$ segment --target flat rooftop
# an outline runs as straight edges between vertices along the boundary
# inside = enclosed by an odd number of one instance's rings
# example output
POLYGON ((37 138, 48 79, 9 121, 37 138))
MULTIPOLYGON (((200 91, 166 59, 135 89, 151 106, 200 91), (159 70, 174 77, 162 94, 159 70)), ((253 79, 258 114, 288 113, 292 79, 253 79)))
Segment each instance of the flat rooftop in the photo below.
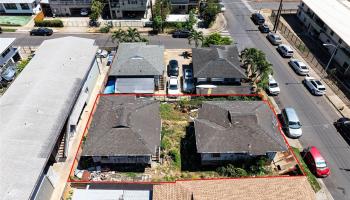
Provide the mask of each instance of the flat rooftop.
POLYGON ((304 3, 329 27, 348 45, 350 45, 350 27, 349 23, 350 15, 350 2, 346 0, 303 0, 304 3))
POLYGON ((29 199, 41 175, 64 124, 87 76, 94 60, 97 48, 94 44, 94 40, 75 37, 63 37, 63 38, 45 40, 35 53, 35 55, 30 62, 0 99, 0 189, 1 199, 13 199, 20 200, 29 199))
POLYGON ((0 38, 0 54, 1 54, 14 42, 16 38, 0 38))

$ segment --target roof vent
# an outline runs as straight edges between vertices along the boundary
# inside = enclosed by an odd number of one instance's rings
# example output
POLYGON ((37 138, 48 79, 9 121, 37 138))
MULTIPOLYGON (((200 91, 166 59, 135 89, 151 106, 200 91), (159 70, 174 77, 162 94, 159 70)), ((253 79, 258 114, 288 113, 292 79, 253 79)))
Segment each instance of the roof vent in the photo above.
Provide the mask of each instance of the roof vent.
POLYGON ((117 119, 116 124, 117 125, 113 128, 129 128, 129 126, 127 122, 128 120, 128 112, 125 107, 121 107, 116 110, 117 119))

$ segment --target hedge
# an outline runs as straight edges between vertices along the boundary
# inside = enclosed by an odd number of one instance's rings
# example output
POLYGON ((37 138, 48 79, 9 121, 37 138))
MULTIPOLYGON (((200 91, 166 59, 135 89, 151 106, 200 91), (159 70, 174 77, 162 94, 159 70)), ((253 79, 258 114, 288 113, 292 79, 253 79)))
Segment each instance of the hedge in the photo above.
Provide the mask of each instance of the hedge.
POLYGON ((40 27, 62 27, 64 26, 62 21, 58 19, 53 19, 55 20, 49 20, 35 21, 35 26, 40 27))

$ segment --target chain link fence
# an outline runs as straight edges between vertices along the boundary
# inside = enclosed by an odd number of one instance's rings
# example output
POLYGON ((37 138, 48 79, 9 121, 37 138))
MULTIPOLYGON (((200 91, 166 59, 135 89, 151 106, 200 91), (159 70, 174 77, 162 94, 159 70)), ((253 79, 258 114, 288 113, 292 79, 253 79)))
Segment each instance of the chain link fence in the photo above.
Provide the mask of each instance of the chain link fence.
MULTIPOLYGON (((336 76, 335 71, 329 70, 331 71, 326 72, 325 69, 326 64, 321 62, 310 50, 304 43, 289 26, 286 25, 284 21, 280 20, 277 28, 284 37, 299 53, 317 73, 321 76, 323 81, 327 83, 327 84, 338 97, 348 106, 350 106, 350 89, 336 76)), ((290 9, 286 10, 282 10, 281 14, 296 14, 297 10, 295 9, 290 9)), ((273 9, 271 16, 271 20, 274 24, 277 15, 277 11, 273 9)))

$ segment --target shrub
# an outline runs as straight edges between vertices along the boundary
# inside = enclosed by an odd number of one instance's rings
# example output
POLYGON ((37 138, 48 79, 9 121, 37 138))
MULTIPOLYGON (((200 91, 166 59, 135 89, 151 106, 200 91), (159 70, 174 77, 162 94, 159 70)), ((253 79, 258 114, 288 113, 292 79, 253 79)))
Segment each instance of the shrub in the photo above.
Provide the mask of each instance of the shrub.
POLYGON ((103 33, 108 33, 110 30, 110 26, 106 25, 108 26, 104 26, 100 28, 100 32, 103 33))
POLYGON ((17 74, 18 74, 24 69, 29 62, 31 58, 26 59, 22 60, 19 64, 18 63, 16 68, 17 70, 16 69, 17 74))
POLYGON ((38 27, 62 27, 64 26, 62 21, 58 19, 53 19, 55 20, 49 20, 35 21, 35 26, 38 27))
POLYGON ((243 177, 248 176, 248 175, 247 171, 241 168, 237 168, 233 165, 231 164, 227 164, 229 165, 217 168, 217 173, 223 176, 232 177, 243 177))
POLYGON ((181 158, 179 150, 173 149, 171 150, 170 150, 168 154, 171 158, 173 161, 175 166, 177 167, 181 167, 181 158))
POLYGON ((161 148, 162 150, 167 149, 169 149, 171 147, 171 143, 169 139, 167 137, 163 137, 165 138, 162 138, 161 143, 161 148))

